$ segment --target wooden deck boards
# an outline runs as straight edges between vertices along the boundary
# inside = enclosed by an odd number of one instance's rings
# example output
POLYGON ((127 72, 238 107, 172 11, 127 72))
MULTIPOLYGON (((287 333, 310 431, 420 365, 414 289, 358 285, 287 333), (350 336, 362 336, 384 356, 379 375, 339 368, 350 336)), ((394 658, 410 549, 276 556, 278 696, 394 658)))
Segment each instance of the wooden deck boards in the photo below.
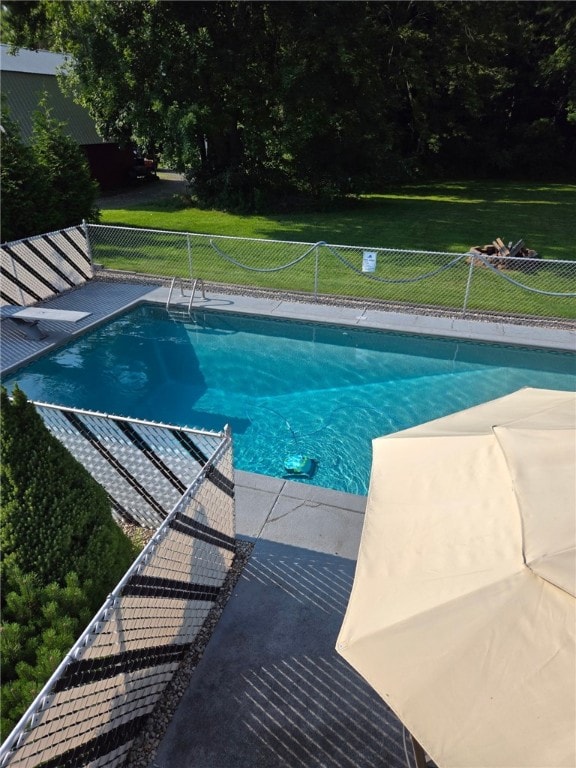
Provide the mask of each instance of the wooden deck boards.
POLYGON ((114 283, 94 280, 78 288, 58 295, 48 301, 39 303, 35 308, 47 308, 53 310, 89 313, 87 316, 72 324, 66 321, 54 319, 42 319, 42 329, 46 336, 41 339, 26 338, 25 334, 8 315, 14 313, 3 313, 0 329, 0 373, 4 374, 44 353, 49 349, 67 342, 71 338, 90 327, 101 323, 143 299, 145 295, 158 286, 136 284, 114 283))

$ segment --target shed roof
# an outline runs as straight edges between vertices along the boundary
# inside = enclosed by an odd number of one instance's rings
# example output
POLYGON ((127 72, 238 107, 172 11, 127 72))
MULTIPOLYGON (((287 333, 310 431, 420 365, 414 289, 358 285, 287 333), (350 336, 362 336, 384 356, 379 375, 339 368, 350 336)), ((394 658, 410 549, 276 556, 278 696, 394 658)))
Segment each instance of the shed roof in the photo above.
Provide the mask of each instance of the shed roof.
POLYGON ((10 46, 2 44, 0 47, 0 70, 35 74, 56 75, 58 70, 63 67, 70 57, 64 54, 45 51, 36 51, 25 49, 20 49, 13 53, 10 52, 10 46))

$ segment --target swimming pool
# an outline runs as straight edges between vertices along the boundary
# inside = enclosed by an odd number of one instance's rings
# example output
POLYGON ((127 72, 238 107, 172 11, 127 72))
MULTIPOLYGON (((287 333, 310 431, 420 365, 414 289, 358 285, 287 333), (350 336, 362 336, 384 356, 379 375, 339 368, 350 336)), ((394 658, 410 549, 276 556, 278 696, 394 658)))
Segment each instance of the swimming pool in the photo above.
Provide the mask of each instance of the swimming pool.
POLYGON ((235 467, 280 478, 286 474, 285 459, 300 454, 315 459, 315 475, 305 482, 352 493, 368 493, 372 438, 418 424, 528 386, 572 390, 576 385, 576 357, 573 353, 465 341, 204 310, 180 319, 159 306, 144 304, 8 376, 4 383, 9 389, 16 381, 30 399, 186 426, 220 430, 229 423, 234 435, 235 467))

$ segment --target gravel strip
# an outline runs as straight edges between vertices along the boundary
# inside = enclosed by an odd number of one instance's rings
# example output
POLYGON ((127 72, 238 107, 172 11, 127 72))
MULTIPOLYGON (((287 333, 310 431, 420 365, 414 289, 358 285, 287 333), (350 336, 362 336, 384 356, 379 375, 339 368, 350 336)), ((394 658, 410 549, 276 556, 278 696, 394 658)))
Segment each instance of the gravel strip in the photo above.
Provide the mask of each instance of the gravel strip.
POLYGON ((122 530, 138 548, 140 552, 149 542, 158 531, 154 528, 149 528, 122 520, 117 522, 119 526, 122 530))
POLYGON ((203 656, 204 651, 228 600, 243 570, 251 555, 254 546, 252 542, 236 539, 236 553, 231 567, 224 582, 217 600, 205 620, 196 638, 167 686, 149 717, 146 725, 142 732, 135 740, 125 764, 125 768, 153 768, 152 761, 170 723, 182 696, 189 685, 192 674, 203 656))

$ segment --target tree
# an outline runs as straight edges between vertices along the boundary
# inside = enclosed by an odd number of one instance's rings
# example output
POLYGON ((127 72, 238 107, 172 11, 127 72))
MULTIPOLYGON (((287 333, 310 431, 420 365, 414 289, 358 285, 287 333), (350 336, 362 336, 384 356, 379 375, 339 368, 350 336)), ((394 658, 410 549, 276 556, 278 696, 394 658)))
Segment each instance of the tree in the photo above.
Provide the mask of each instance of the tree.
POLYGON ((80 224, 82 220, 97 221, 100 215, 95 203, 99 185, 91 179, 87 162, 80 148, 63 130, 64 125, 53 118, 45 97, 33 115, 33 135, 29 147, 21 141, 18 125, 10 117, 5 107, 2 116, 2 154, 1 181, 2 195, 1 218, 1 235, 4 242, 80 224))
POLYGON ((38 171, 45 179, 50 191, 49 198, 43 203, 46 207, 44 226, 44 231, 57 230, 81 223, 83 219, 94 221, 98 219, 98 212, 95 203, 98 192, 98 185, 91 177, 87 161, 78 144, 64 132, 65 124, 57 121, 53 116, 47 102, 47 97, 43 97, 33 116, 32 147, 38 171))
POLYGON ((9 116, 6 109, 3 109, 2 120, 2 159, 1 170, 2 204, 0 208, 2 241, 15 240, 36 232, 44 232, 44 203, 50 196, 47 180, 39 171, 33 149, 21 142, 19 127, 9 116))
POLYGON ((573 179, 576 168, 576 16, 573 3, 553 3, 518 3, 518 13, 520 34, 516 37, 511 53, 515 61, 515 79, 511 94, 511 122, 507 145, 512 161, 523 177, 546 179, 552 174, 557 178, 573 179))
POLYGON ((29 45, 42 37, 74 56, 73 72, 66 81, 109 138, 128 138, 161 148, 165 159, 187 173, 202 204, 253 209, 266 202, 277 204, 303 194, 312 199, 377 188, 392 180, 423 174, 476 174, 532 172, 536 148, 547 151, 549 173, 556 173, 574 154, 576 133, 569 119, 574 110, 574 24, 572 3, 436 1, 364 2, 184 2, 80 0, 74 3, 40 0, 33 8, 14 13, 11 40, 29 45))

